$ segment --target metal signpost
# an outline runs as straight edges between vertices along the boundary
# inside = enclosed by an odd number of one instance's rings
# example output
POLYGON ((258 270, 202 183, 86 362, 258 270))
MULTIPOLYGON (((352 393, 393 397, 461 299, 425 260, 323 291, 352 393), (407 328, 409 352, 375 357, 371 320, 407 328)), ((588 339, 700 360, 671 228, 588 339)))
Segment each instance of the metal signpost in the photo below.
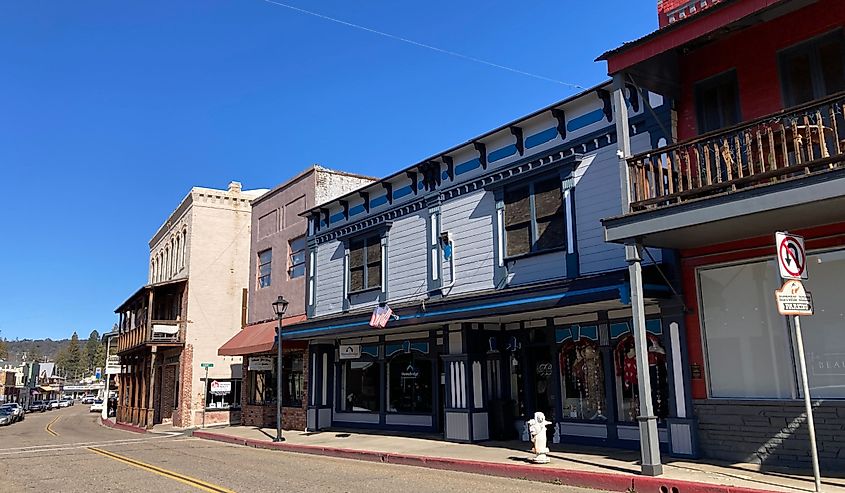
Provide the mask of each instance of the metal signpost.
POLYGON ((779 231, 776 235, 776 246, 779 272, 785 283, 775 293, 779 313, 785 316, 792 316, 797 348, 808 429, 810 440, 810 445, 816 492, 821 491, 821 482, 812 405, 800 320, 800 316, 808 316, 813 314, 812 295, 803 288, 802 279, 808 279, 808 273, 806 267, 806 254, 803 237, 779 231))
POLYGON ((201 363, 201 367, 205 369, 204 390, 203 400, 202 423, 202 428, 205 428, 206 404, 205 400, 208 393, 208 372, 209 368, 213 367, 215 365, 212 363, 201 363))

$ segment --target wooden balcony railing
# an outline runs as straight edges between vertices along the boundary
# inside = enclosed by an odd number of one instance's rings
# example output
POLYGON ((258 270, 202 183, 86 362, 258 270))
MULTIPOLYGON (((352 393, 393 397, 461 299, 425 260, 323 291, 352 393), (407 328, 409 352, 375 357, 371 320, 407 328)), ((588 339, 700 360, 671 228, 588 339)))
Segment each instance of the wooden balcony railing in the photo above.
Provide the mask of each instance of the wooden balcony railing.
POLYGON ((678 203, 725 194, 752 187, 765 186, 843 166, 845 146, 845 92, 732 127, 703 135, 690 140, 637 155, 628 159, 629 182, 631 197, 630 212, 655 209, 678 203))
POLYGON ((183 343, 183 336, 184 322, 171 320, 165 321, 157 320, 153 320, 149 328, 142 325, 121 333, 118 338, 118 353, 146 344, 162 344, 183 343))

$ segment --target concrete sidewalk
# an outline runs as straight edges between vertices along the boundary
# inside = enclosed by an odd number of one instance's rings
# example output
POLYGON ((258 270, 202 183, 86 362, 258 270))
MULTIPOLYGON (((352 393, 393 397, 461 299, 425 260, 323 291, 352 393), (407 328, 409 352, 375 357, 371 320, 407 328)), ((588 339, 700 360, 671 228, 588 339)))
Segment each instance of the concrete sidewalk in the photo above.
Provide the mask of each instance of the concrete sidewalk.
MULTIPOLYGON (((193 431, 195 437, 261 448, 434 468, 552 482, 611 491, 625 491, 630 488, 637 492, 698 493, 745 493, 814 491, 812 476, 784 470, 762 472, 759 466, 748 464, 731 464, 667 459, 664 476, 651 478, 638 475, 638 452, 567 445, 553 445, 550 464, 540 466, 528 463, 530 444, 523 442, 487 442, 479 444, 460 444, 434 439, 334 431, 310 433, 286 430, 284 443, 272 443, 275 429, 233 426, 193 431)), ((823 492, 845 493, 845 477, 823 479, 823 492)))

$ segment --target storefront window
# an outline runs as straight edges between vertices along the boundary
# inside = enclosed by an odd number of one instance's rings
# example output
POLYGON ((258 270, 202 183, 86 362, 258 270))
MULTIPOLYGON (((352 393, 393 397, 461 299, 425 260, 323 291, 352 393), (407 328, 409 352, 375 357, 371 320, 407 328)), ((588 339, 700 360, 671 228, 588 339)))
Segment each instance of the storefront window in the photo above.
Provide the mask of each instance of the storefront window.
MULTIPOLYGON (((779 315, 775 305, 774 290, 779 287, 778 271, 774 261, 763 261, 745 264, 703 269, 698 271, 702 319, 706 345, 711 396, 719 398, 793 398, 795 375, 793 369, 789 333, 783 317, 779 315)), ((825 296, 820 290, 813 290, 813 294, 825 296)), ((841 301, 836 301, 832 306, 841 307, 841 301)), ((821 278, 827 277, 823 272, 817 272, 821 278)), ((831 272, 831 279, 836 279, 836 274, 831 272)), ((829 294, 834 297, 836 292, 829 294)))
POLYGON ((209 379, 206 386, 206 408, 215 410, 222 409, 236 409, 240 408, 241 384, 241 379, 209 379))
POLYGON ((388 381, 387 396, 387 411, 405 413, 431 413, 433 407, 432 376, 432 360, 424 359, 412 354, 399 354, 389 359, 387 363, 387 377, 388 381))
POLYGON ((366 360, 364 361, 347 361, 342 364, 341 371, 340 407, 342 411, 351 412, 379 412, 380 408, 381 387, 378 362, 366 360))
POLYGON ((560 363, 562 390, 563 418, 594 420, 604 420, 606 410, 604 384, 604 372, 602 356, 597 345, 593 341, 583 339, 575 343, 569 342, 563 345, 560 352, 560 363))
POLYGON ((298 352, 283 355, 283 389, 282 402, 284 407, 302 407, 303 399, 304 376, 303 371, 303 363, 304 353, 298 352))
MULTIPOLYGON (((839 251, 808 255, 807 264, 810 278, 805 282, 806 289, 812 293, 815 310, 814 316, 801 317, 801 324, 808 368, 809 384, 812 398, 845 398, 845 320, 845 313, 842 290, 842 281, 845 277, 845 249, 839 251)), ((795 358, 795 369, 799 368, 797 354, 795 358)))
MULTIPOLYGON (((621 337, 616 344, 614 351, 614 361, 617 384, 617 410, 619 422, 634 422, 640 414, 640 400, 638 384, 638 374, 633 335, 628 334, 621 337)), ((651 397, 654 415, 661 421, 668 417, 669 409, 669 396, 668 375, 666 363, 666 352, 658 338, 648 333, 648 364, 651 386, 651 397)))
POLYGON ((249 404, 254 405, 268 405, 275 402, 276 394, 276 385, 275 358, 273 358, 274 363, 273 370, 261 371, 249 371, 249 386, 248 390, 249 404))

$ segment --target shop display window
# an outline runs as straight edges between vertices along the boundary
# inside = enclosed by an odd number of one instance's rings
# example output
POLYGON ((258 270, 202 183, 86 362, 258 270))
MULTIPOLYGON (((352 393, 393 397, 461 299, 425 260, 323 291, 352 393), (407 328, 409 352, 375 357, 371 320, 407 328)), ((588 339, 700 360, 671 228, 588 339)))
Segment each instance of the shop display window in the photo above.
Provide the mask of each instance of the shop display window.
POLYGON ((379 412, 380 408, 381 390, 379 365, 377 361, 365 360, 346 361, 341 365, 340 410, 347 412, 379 412))
MULTIPOLYGON (((770 398, 789 399, 802 396, 798 385, 798 360, 791 320, 778 314, 773 293, 781 285, 774 260, 761 260, 739 264, 700 268, 698 274, 703 334, 706 344, 710 396, 716 398, 770 398)), ((841 335, 845 326, 845 315, 842 309, 841 281, 845 276, 845 250, 809 253, 807 257, 807 268, 810 277, 803 284, 813 295, 815 314, 801 319, 808 370, 808 378, 813 398, 845 399, 845 339, 841 335)))
POLYGON ((263 371, 249 371, 248 390, 248 401, 250 405, 268 405, 275 402, 276 390, 275 357, 274 359, 273 370, 263 371))
POLYGON ((433 407, 432 374, 432 361, 410 352, 410 354, 399 354, 387 359, 387 412, 412 413, 421 413, 426 414, 431 413, 433 407))
POLYGON ((711 396, 719 398, 792 398, 794 394, 794 375, 792 371, 789 334, 783 317, 778 314, 773 293, 779 286, 777 266, 773 260, 702 269, 698 271, 702 321, 708 359, 709 381, 711 396))
POLYGON ((559 355, 562 391, 563 419, 606 420, 606 409, 604 379, 604 367, 601 354, 596 343, 588 339, 582 339, 576 342, 568 341, 562 345, 559 355))
POLYGON ((206 408, 210 410, 231 409, 239 409, 241 401, 241 379, 215 379, 209 378, 206 387, 206 408))
MULTIPOLYGON (((614 350, 614 360, 617 394, 617 410, 619 422, 635 422, 640 413, 640 398, 638 386, 638 374, 633 335, 629 333, 620 337, 616 343, 614 350)), ((669 416, 669 389, 666 352, 658 337, 650 333, 647 335, 648 353, 648 363, 651 385, 651 397, 654 413, 660 423, 669 416)))
POLYGON ((283 355, 283 371, 282 375, 283 379, 282 398, 283 407, 302 407, 304 396, 304 375, 303 368, 304 354, 302 351, 283 355))

